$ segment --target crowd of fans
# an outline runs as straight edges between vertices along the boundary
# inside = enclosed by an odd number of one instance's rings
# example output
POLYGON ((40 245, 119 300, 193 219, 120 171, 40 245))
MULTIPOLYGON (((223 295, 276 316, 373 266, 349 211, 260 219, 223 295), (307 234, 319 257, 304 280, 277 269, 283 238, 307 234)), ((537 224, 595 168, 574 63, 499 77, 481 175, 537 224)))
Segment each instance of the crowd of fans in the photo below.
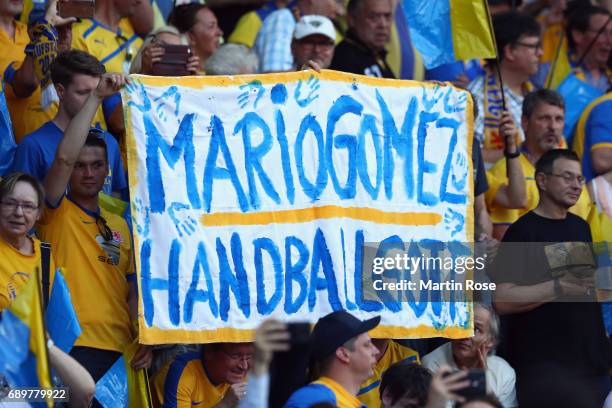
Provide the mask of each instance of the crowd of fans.
MULTIPOLYGON (((612 41, 611 2, 590 0, 489 1, 498 54, 497 61, 463 61, 427 70, 412 43, 400 0, 297 0, 255 1, 230 32, 220 30, 224 2, 178 2, 164 23, 154 22, 154 9, 148 0, 96 0, 93 18, 61 18, 57 13, 57 0, 46 0, 43 21, 30 18, 22 0, 0 0, 0 107, 7 106, 0 146, 15 144, 8 163, 1 163, 0 203, 0 311, 9 307, 35 270, 46 263, 52 283, 55 265, 67 268, 66 279, 83 332, 68 356, 50 344, 50 361, 62 381, 74 390, 71 406, 100 406, 93 396, 93 386, 119 358, 127 345, 137 341, 137 291, 130 231, 127 222, 111 208, 130 198, 125 170, 125 127, 119 91, 131 73, 154 75, 169 47, 188 46, 184 69, 188 75, 232 75, 328 69, 384 78, 447 81, 472 93, 475 115, 473 152, 475 237, 492 249, 499 242, 612 242, 612 41), (567 91, 568 78, 581 81, 583 88, 567 91), (40 241, 51 243, 51 255, 40 241)), ((473 304, 474 337, 445 342, 441 340, 371 339, 367 333, 379 324, 379 317, 361 321, 346 312, 335 312, 320 319, 312 331, 306 354, 285 324, 270 319, 259 326, 254 343, 219 343, 181 347, 140 346, 130 364, 135 369, 148 369, 154 407, 246 407, 447 407, 602 407, 610 389, 610 344, 603 320, 607 307, 594 302, 558 302, 593 293, 593 277, 569 275, 551 276, 536 246, 530 256, 514 256, 502 247, 496 257, 503 260, 488 277, 499 285, 495 298, 473 304), (289 353, 291 363, 279 373, 282 353, 289 353), (481 392, 462 392, 477 389, 478 378, 487 379, 481 392)))

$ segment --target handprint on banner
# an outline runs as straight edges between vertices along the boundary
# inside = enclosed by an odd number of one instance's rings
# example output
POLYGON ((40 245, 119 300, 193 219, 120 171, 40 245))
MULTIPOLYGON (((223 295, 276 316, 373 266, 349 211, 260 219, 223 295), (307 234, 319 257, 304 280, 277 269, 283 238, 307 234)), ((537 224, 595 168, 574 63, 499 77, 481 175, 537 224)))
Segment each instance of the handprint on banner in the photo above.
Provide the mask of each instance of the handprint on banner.
POLYGON ((180 106, 181 96, 176 86, 170 86, 164 93, 158 97, 154 99, 154 102, 162 101, 156 107, 156 112, 162 121, 167 122, 167 118, 163 108, 165 107, 168 100, 174 95, 174 106, 175 104, 174 116, 178 119, 178 114, 180 106))
POLYGON ((142 201, 140 198, 136 198, 133 203, 134 204, 133 208, 139 215, 138 220, 143 222, 137 222, 136 226, 138 234, 145 238, 149 235, 150 225, 150 209, 148 206, 144 206, 142 201))
POLYGON ((258 80, 254 80, 246 84, 241 85, 239 88, 242 92, 238 97, 238 102, 241 109, 245 109, 251 100, 253 95, 255 95, 255 99, 253 103, 253 108, 256 109, 258 103, 263 96, 265 92, 265 88, 263 87, 262 82, 258 80))
POLYGON ((190 236, 196 232, 197 221, 189 214, 190 207, 181 203, 175 202, 170 205, 168 212, 172 220, 179 235, 179 237, 183 237, 184 233, 185 235, 190 236))
POLYGON ((460 213, 448 207, 444 216, 444 224, 446 229, 451 232, 451 236, 454 236, 460 232, 461 232, 464 226, 465 222, 464 216, 460 213))
POLYGON ((457 192, 463 192, 466 186, 467 179, 469 167, 468 166, 467 160, 464 154, 460 153, 455 155, 451 168, 451 182, 453 186, 457 192))
POLYGON ((433 94, 430 99, 426 96, 431 93, 430 88, 422 87, 422 96, 423 106, 426 111, 431 111, 436 104, 444 95, 442 94, 443 90, 439 84, 435 84, 433 87, 433 94))
POLYGON ((318 92, 320 88, 320 83, 319 79, 312 75, 305 84, 306 88, 305 93, 308 93, 305 98, 301 98, 301 92, 303 81, 299 79, 294 95, 295 99, 299 106, 303 108, 307 106, 319 97, 318 92))
POLYGON ((143 83, 137 80, 133 79, 128 83, 126 85, 126 89, 129 93, 133 94, 137 94, 139 93, 142 98, 142 104, 138 104, 133 101, 129 101, 127 105, 137 109, 143 113, 148 113, 152 109, 152 105, 145 88, 143 83))
POLYGON ((450 97, 455 91, 453 87, 448 87, 448 89, 444 96, 443 103, 444 109, 446 113, 453 113, 460 112, 465 110, 465 106, 468 97, 466 92, 461 93, 454 102, 450 103, 450 97))

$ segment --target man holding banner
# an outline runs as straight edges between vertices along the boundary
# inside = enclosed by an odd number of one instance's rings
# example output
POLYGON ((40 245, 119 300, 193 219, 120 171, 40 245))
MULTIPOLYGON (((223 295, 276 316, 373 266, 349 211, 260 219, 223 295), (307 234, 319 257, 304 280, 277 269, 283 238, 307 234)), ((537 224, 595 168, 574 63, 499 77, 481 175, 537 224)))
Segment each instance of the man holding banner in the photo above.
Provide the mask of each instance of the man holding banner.
MULTIPOLYGON (((82 329, 82 333, 71 352, 72 356, 84 366, 96 381, 106 373, 137 334, 132 330, 131 319, 135 321, 137 294, 133 273, 131 239, 125 220, 99 207, 98 198, 108 172, 106 145, 98 132, 90 129, 90 124, 103 98, 117 92, 127 80, 121 74, 104 74, 97 87, 89 96, 82 109, 69 123, 45 182, 47 206, 38 229, 40 236, 52 244, 58 262, 67 267, 66 279, 82 329), (70 192, 66 195, 67 186, 70 192)), ((151 361, 151 349, 142 346, 132 361, 132 366, 137 369, 149 366, 151 361)))

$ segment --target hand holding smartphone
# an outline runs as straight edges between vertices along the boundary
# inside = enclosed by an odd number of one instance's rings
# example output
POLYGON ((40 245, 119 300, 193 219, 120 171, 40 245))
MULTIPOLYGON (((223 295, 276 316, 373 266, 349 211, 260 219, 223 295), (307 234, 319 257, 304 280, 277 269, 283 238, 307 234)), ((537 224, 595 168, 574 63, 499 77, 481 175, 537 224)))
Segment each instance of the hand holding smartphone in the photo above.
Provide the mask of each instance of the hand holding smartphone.
POLYGON ((95 0, 59 0, 57 4, 57 11, 59 16, 63 18, 75 17, 76 18, 93 18, 95 9, 95 0))
POLYGON ((153 64, 152 71, 152 75, 159 76, 186 76, 191 74, 187 69, 187 65, 192 54, 191 48, 187 45, 181 45, 159 44, 164 50, 164 53, 160 61, 153 64))

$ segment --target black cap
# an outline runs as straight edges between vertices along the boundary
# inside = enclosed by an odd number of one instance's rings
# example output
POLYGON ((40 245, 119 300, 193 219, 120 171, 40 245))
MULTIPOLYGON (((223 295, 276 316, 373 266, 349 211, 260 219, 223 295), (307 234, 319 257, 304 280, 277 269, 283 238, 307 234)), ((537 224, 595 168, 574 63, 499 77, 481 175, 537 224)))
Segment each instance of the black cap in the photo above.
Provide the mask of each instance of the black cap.
POLYGON ((346 311, 335 311, 319 319, 314 328, 312 335, 312 356, 318 360, 321 360, 333 354, 337 348, 341 346, 351 339, 361 334, 369 331, 375 328, 380 322, 380 315, 364 321, 358 319, 346 311))

